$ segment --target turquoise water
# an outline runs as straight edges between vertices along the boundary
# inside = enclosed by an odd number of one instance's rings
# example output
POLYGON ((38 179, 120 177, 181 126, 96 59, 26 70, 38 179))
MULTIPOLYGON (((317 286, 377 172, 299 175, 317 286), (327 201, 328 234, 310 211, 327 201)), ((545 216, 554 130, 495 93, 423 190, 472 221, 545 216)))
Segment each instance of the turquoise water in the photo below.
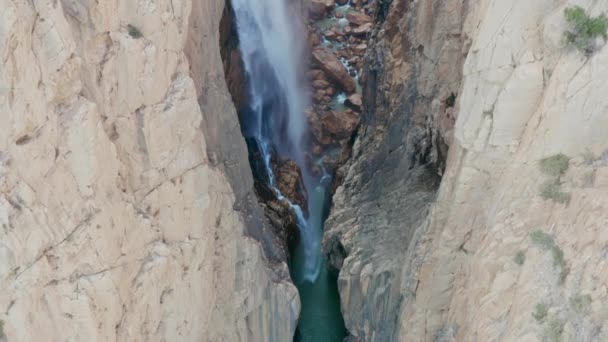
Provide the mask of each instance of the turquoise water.
MULTIPOLYGON (((294 252, 291 266, 292 277, 299 291, 302 308, 294 342, 342 342, 347 333, 340 309, 340 300, 337 285, 337 272, 329 271, 323 256, 318 274, 314 282, 310 281, 309 273, 305 272, 304 262, 312 247, 300 244, 294 252)), ((314 234, 322 235, 323 229, 325 200, 327 200, 324 186, 316 186, 314 191, 310 192, 309 203, 309 217, 307 229, 312 229, 314 234)), ((321 256, 321 247, 317 245, 314 252, 321 256)))

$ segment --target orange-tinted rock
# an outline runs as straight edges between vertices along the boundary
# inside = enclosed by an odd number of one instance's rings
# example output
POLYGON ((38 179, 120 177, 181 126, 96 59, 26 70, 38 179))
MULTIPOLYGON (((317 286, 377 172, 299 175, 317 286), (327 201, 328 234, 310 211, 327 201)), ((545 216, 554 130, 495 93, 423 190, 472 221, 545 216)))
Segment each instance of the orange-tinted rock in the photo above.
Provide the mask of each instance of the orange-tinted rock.
POLYGON ((334 0, 311 0, 309 9, 311 17, 318 19, 324 18, 328 13, 335 5, 335 4, 334 0))
POLYGON ((305 210, 306 208, 307 194, 304 185, 301 171, 296 162, 285 158, 281 158, 276 160, 273 166, 276 179, 276 184, 281 193, 289 199, 292 203, 297 204, 305 210))
POLYGON ((345 101, 345 105, 353 110, 357 112, 361 112, 363 106, 362 99, 362 95, 358 93, 349 96, 345 101))
POLYGON ((337 57, 331 52, 321 48, 322 49, 315 49, 312 54, 313 60, 329 77, 332 80, 338 84, 341 88, 350 93, 354 92, 356 85, 355 81, 349 74, 347 70, 337 57))
POLYGON ((312 82, 312 84, 313 88, 320 89, 324 89, 329 87, 330 86, 329 82, 328 82, 324 80, 320 79, 312 82))
POLYGON ((370 32, 373 26, 373 24, 371 23, 367 23, 365 24, 360 26, 352 30, 352 34, 355 35, 360 36, 365 35, 369 32, 370 32))
POLYGON ((351 110, 349 110, 342 112, 334 112, 332 111, 321 114, 315 113, 309 118, 311 130, 315 139, 319 144, 324 146, 337 145, 346 140, 349 140, 359 123, 359 116, 351 110))
POLYGON ((321 43, 321 39, 320 35, 314 32, 311 32, 308 39, 310 47, 311 46, 316 46, 320 44, 321 43))
POLYGON ((309 79, 314 80, 316 80, 325 79, 325 75, 323 71, 318 69, 313 69, 308 72, 309 79))
POLYGON ((356 26, 360 26, 365 24, 372 23, 372 18, 365 14, 360 12, 350 12, 346 14, 346 17, 351 24, 356 26))

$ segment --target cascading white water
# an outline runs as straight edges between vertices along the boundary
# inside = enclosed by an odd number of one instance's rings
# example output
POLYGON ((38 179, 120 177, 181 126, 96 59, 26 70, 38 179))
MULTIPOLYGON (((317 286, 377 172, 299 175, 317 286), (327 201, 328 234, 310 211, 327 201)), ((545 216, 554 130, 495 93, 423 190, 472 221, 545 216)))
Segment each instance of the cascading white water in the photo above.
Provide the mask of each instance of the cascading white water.
POLYGON ((303 76, 309 60, 304 60, 303 42, 307 39, 298 36, 297 22, 287 11, 284 0, 231 0, 235 16, 240 49, 249 88, 248 106, 239 113, 242 129, 250 148, 252 168, 258 177, 271 188, 278 199, 287 201, 297 218, 300 235, 299 244, 292 253, 290 269, 294 282, 298 288, 302 305, 295 342, 341 342, 346 334, 344 323, 340 310, 340 301, 337 288, 337 275, 327 270, 320 246, 323 232, 324 210, 327 203, 327 189, 332 177, 322 168, 323 175, 313 176, 305 164, 304 151, 309 134, 305 112, 308 105, 309 88, 303 76), (302 209, 283 195, 277 186, 272 166, 272 160, 277 154, 288 157, 300 165, 307 194, 307 217, 302 209))
MULTIPOLYGON (((308 61, 303 61, 303 39, 293 27, 294 21, 290 20, 284 0, 232 0, 243 63, 248 76, 250 99, 248 116, 244 125, 245 134, 250 138, 255 139, 263 160, 268 184, 275 192, 279 200, 286 199, 276 186, 271 163, 272 154, 274 149, 296 161, 302 168, 307 188, 315 187, 313 177, 308 176, 303 166, 304 156, 303 149, 307 127, 305 112, 308 102, 306 84, 303 80, 303 65, 308 61)), ((321 263, 320 249, 321 231, 313 216, 305 217, 302 208, 290 202, 292 208, 297 217, 301 242, 305 254, 304 267, 304 278, 312 282, 317 278, 321 263)))
MULTIPOLYGON (((237 20, 237 26, 240 42, 240 46, 245 67, 253 83, 250 88, 254 103, 258 110, 262 110, 265 102, 275 96, 278 91, 284 93, 287 110, 287 133, 291 141, 295 143, 291 152, 301 159, 301 145, 306 129, 306 122, 304 116, 304 111, 308 103, 306 89, 301 79, 303 47, 302 41, 288 20, 288 14, 283 0, 233 0, 233 6, 237 20), (280 89, 272 89, 267 87, 269 77, 274 77, 280 89)), ((262 136, 263 123, 259 120, 257 124, 258 135, 262 136)), ((264 115, 257 115, 258 120, 262 119, 264 115)))

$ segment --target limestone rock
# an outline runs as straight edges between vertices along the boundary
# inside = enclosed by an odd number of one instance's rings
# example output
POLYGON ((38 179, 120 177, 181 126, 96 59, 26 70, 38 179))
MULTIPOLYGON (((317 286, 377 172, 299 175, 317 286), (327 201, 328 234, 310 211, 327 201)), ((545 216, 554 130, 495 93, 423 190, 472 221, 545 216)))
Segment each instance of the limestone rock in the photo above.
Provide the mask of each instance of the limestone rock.
POLYGON ((7 341, 289 341, 293 336, 300 303, 281 254, 255 236, 264 229, 269 242, 274 239, 255 199, 247 154, 224 78, 219 43, 219 24, 224 3, 218 0, 172 2, 163 0, 130 2, 96 1, 28 2, 8 0, 1 4, 0 54, 4 58, 0 72, 0 177, 0 318, 7 341))
MULTIPOLYGON (((332 211, 326 225, 324 248, 333 266, 340 268, 339 287, 346 326, 356 341, 546 341, 549 327, 563 341, 602 341, 608 339, 607 321, 600 308, 608 299, 605 289, 597 285, 606 283, 606 235, 603 226, 608 218, 608 198, 603 187, 608 173, 606 94, 608 47, 604 47, 589 58, 562 46, 565 2, 552 0, 534 2, 489 0, 411 1, 395 0, 368 50, 364 70, 363 92, 369 111, 353 148, 353 158, 343 168, 344 184, 336 190, 332 211), (559 181, 559 190, 571 196, 568 204, 542 197, 542 185, 551 180, 539 168, 539 160, 560 153, 571 157, 569 167, 559 181), (547 306, 547 317, 536 320, 532 315, 539 303, 547 306), (537 244, 533 237, 540 235, 545 243, 537 244)), ((591 14, 608 12, 608 3, 589 0, 577 2, 591 14)))

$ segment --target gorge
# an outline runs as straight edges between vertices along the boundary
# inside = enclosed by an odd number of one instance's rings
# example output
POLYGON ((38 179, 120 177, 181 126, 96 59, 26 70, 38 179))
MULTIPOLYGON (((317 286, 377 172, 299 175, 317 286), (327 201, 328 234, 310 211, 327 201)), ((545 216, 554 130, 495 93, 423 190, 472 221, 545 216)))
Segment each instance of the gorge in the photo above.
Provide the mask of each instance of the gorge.
POLYGON ((164 341, 247 342, 588 341, 608 341, 608 195, 608 81, 608 2, 593 0, 126 0, 0 0, 0 341, 164 341))

